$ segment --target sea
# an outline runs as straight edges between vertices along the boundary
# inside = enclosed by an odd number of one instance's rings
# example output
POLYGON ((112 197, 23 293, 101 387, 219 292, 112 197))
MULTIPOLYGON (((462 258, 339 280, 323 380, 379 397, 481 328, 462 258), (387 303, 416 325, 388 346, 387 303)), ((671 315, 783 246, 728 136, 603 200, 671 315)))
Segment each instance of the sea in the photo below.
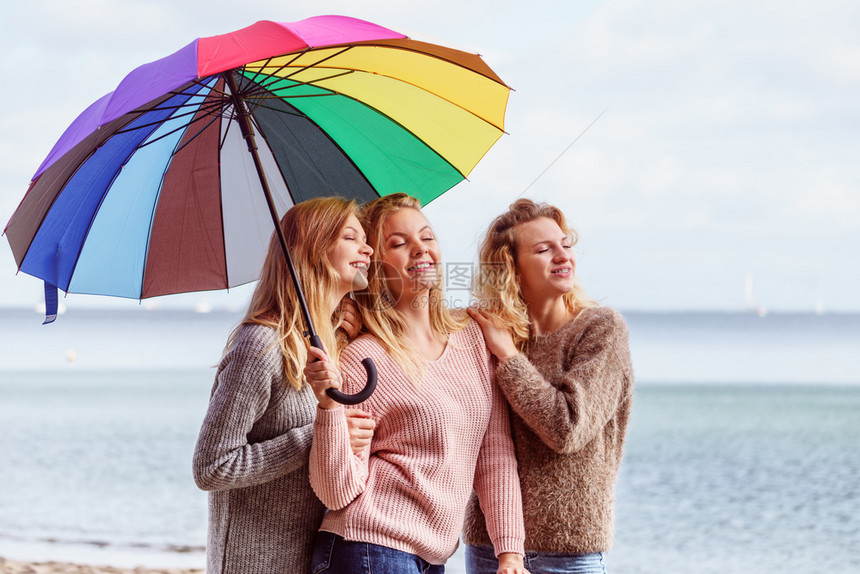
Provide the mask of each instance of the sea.
MULTIPOLYGON (((860 573, 860 313, 635 312, 622 310, 628 322, 636 381, 633 412, 616 497, 615 545, 606 558, 612 574, 820 574, 860 573)), ((70 309, 53 324, 42 326, 40 314, 28 309, 0 309, 0 557, 38 561, 59 560, 126 567, 204 567, 207 495, 196 488, 191 475, 192 453, 222 348, 241 313, 224 310, 199 312, 135 307, 118 309, 70 309)), ((462 547, 447 563, 448 573, 464 574, 462 547)))

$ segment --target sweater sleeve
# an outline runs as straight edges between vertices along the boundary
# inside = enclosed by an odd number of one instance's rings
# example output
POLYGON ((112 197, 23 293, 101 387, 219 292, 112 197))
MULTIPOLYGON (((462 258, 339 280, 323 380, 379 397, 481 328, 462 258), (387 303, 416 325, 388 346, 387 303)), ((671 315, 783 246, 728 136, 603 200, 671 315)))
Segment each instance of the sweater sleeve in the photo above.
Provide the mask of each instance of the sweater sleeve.
POLYGON ((283 384, 281 358, 277 348, 268 348, 266 338, 252 337, 246 331, 236 341, 221 363, 193 456, 193 475, 198 488, 211 491, 252 486, 271 481, 297 469, 305 463, 310 448, 313 428, 310 424, 294 428, 272 439, 250 444, 247 437, 255 423, 269 408, 273 385, 283 384))
MULTIPOLYGON (((368 467, 369 447, 359 454, 355 454, 351 448, 344 406, 340 406, 334 409, 323 409, 318 407, 313 429, 313 434, 309 465, 309 477, 312 488, 322 503, 331 510, 338 510, 345 507, 364 491, 368 477, 368 467)), ((342 390, 349 395, 358 392, 363 386, 365 374, 363 368, 358 367, 358 361, 353 359, 349 346, 342 355, 340 364, 343 381, 342 390)))
POLYGON ((474 481, 474 488, 486 518, 487 529, 497 557, 500 553, 513 553, 524 554, 525 531, 522 508, 522 501, 515 450, 512 440, 508 407, 499 388, 493 380, 492 387, 492 408, 488 427, 484 437, 478 458, 474 481))
POLYGON ((523 353, 510 358, 497 369, 497 379, 512 408, 549 448, 556 452, 564 454, 576 452, 593 440, 613 416, 624 397, 625 382, 631 375, 627 328, 620 314, 608 308, 598 308, 584 328, 581 336, 568 348, 562 349, 564 365, 555 366, 559 380, 549 382, 523 353))

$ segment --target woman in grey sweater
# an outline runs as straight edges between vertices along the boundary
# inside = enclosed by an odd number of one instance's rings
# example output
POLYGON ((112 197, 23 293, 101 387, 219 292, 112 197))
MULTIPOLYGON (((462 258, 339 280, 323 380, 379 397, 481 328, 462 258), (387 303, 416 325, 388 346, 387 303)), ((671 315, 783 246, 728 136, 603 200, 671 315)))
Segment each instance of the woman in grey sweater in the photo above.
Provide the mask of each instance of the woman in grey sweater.
MULTIPOLYGON (((308 477, 308 459, 317 404, 313 391, 303 380, 302 371, 308 358, 298 300, 277 237, 273 235, 260 279, 243 320, 232 334, 217 370, 209 405, 194 452, 193 474, 199 488, 210 491, 207 560, 207 574, 261 574, 309 572, 313 540, 326 510, 311 489, 308 477)), ((357 217, 357 204, 336 198, 319 198, 295 205, 282 218, 281 225, 302 285, 312 319, 326 348, 336 354, 345 341, 338 327, 357 332, 357 313, 346 294, 367 285, 366 272, 372 251, 357 217)), ((374 422, 360 411, 349 409, 351 447, 359 451, 369 444, 374 422)))
MULTIPOLYGON (((526 539, 525 567, 533 574, 561 573, 606 574, 604 555, 612 545, 614 492, 633 397, 633 377, 626 324, 619 313, 588 299, 574 275, 575 261, 572 250, 576 237, 558 208, 521 198, 492 223, 480 251, 482 270, 475 289, 480 308, 469 311, 483 329, 488 348, 497 358, 496 379, 512 408, 512 427, 522 492, 526 539)), ((463 535, 468 574, 494 573, 496 568, 481 509, 473 495, 468 511, 463 535)))

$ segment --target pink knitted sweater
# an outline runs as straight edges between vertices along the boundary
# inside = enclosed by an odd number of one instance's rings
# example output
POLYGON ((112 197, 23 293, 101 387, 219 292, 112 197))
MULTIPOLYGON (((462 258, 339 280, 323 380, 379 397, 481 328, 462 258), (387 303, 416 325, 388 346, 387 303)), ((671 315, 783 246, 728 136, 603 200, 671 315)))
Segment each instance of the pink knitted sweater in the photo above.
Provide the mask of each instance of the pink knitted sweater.
POLYGON ((358 456, 351 453, 343 408, 317 410, 310 460, 310 482, 319 499, 329 508, 320 529, 341 535, 348 540, 372 543, 415 554, 433 564, 443 564, 456 550, 468 500, 473 487, 486 513, 487 527, 496 552, 524 553, 524 531, 521 496, 506 402, 493 380, 490 358, 478 325, 471 321, 462 331, 452 334, 440 359, 424 362, 424 374, 419 384, 412 383, 374 338, 365 335, 351 343, 340 357, 345 392, 356 393, 367 379, 360 359, 372 357, 379 372, 377 390, 360 407, 370 413, 377 423, 371 446, 358 456))

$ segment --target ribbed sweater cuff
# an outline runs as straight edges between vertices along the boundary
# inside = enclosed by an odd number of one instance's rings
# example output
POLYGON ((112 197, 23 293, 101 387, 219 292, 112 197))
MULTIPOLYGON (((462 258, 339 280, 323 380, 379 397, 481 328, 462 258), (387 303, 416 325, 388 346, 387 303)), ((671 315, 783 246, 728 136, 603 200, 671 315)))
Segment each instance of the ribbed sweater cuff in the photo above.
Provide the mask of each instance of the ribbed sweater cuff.
POLYGON ((500 385, 505 388, 504 383, 514 380, 521 379, 532 372, 533 368, 527 356, 522 353, 518 353, 499 365, 496 370, 496 378, 500 385))
POLYGON ((494 549, 496 557, 504 553, 514 553, 524 555, 524 539, 514 538, 504 538, 494 543, 494 549))
POLYGON ((521 352, 517 354, 512 356, 503 362, 498 365, 498 370, 505 372, 512 370, 516 370, 524 368, 524 362, 528 362, 529 360, 527 356, 521 352))
POLYGON ((352 452, 349 443, 349 435, 344 413, 344 408, 341 406, 334 409, 318 409, 314 427, 315 434, 311 451, 309 475, 311 484, 318 497, 329 509, 336 510, 345 507, 362 492, 366 481, 366 469, 352 452))
POLYGON ((341 405, 333 409, 325 409, 321 407, 317 407, 316 421, 315 424, 323 426, 327 428, 333 428, 337 426, 340 419, 344 416, 344 412, 345 406, 341 405))

